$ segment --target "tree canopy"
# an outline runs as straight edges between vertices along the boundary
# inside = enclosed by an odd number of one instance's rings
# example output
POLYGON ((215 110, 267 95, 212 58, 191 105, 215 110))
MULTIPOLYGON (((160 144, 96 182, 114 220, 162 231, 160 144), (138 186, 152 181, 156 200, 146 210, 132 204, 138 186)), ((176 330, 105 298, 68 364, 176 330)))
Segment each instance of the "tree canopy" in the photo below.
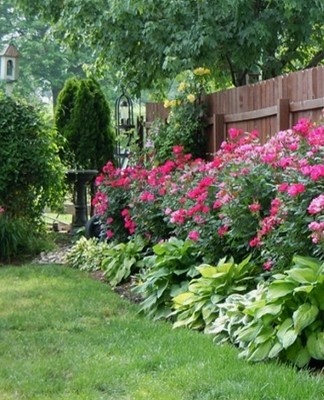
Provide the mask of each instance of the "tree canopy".
POLYGON ((136 82, 137 88, 141 89, 157 87, 167 78, 174 77, 181 71, 201 66, 208 67, 213 71, 215 79, 222 85, 231 84, 238 86, 246 83, 246 73, 261 73, 263 80, 283 73, 318 65, 324 58, 324 4, 322 0, 136 0, 69 0, 34 0, 32 6, 28 0, 16 0, 26 13, 40 15, 50 21, 66 42, 75 50, 85 45, 92 48, 97 61, 95 66, 101 71, 107 68, 113 74, 127 82, 136 82))
POLYGON ((76 76, 85 77, 82 65, 90 59, 89 53, 83 48, 76 52, 72 52, 67 45, 57 40, 54 36, 50 23, 42 18, 41 16, 24 13, 16 7, 13 6, 13 2, 9 0, 2 0, 0 6, 0 43, 5 44, 11 43, 15 45, 20 53, 20 69, 19 80, 15 86, 15 90, 25 97, 32 98, 37 92, 37 95, 52 97, 55 105, 57 94, 62 88, 66 79, 72 76, 76 76))

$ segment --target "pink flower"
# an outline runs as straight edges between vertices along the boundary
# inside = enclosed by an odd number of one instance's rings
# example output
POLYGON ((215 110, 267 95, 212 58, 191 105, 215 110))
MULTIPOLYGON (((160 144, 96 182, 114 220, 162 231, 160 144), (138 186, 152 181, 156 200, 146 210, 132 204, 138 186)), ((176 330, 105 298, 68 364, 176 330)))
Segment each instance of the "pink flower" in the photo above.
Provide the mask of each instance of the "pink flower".
POLYGON ((263 265, 263 269, 266 271, 267 271, 271 270, 273 266, 273 262, 270 260, 266 261, 263 265))
POLYGON ((199 239, 200 235, 198 231, 194 230, 193 230, 189 232, 188 237, 190 240, 197 241, 199 239))
POLYGON ((223 225, 219 227, 217 231, 218 235, 221 237, 223 237, 228 231, 229 227, 227 225, 223 225))
POLYGON ((261 156, 261 160, 266 164, 271 164, 277 159, 277 155, 276 152, 267 150, 269 151, 265 153, 261 156))
POLYGON ((318 165, 310 166, 309 168, 311 180, 316 181, 323 177, 324 177, 324 166, 323 164, 319 164, 318 165))
POLYGON ((255 213, 259 211, 260 211, 261 207, 261 205, 257 202, 255 203, 253 203, 248 206, 250 211, 253 213, 255 213))
POLYGON ((216 200, 213 204, 213 209, 217 209, 222 207, 222 203, 221 200, 217 199, 219 200, 216 200))
POLYGON ((323 146, 324 144, 324 127, 322 126, 318 126, 318 127, 310 132, 307 139, 308 139, 309 144, 313 146, 323 146))
POLYGON ((0 206, 0 214, 4 212, 6 210, 4 208, 0 206))
POLYGON ((103 215, 106 211, 108 208, 109 203, 107 195, 105 193, 98 191, 97 191, 93 199, 92 204, 95 208, 96 214, 101 215, 103 215))
POLYGON ((179 145, 175 146, 173 146, 173 150, 172 148, 173 154, 178 155, 183 153, 184 149, 184 147, 179 145))
POLYGON ((114 235, 113 231, 112 230, 108 230, 107 229, 106 234, 107 239, 109 239, 113 237, 114 235))
POLYGON ((112 224, 113 220, 113 218, 112 217, 108 217, 106 221, 107 225, 108 225, 112 224))
POLYGON ((289 184, 287 183, 283 183, 279 185, 278 190, 280 192, 286 192, 289 186, 289 184))
POLYGON ((104 175, 100 174, 102 175, 98 175, 95 179, 95 184, 96 186, 100 186, 104 181, 104 175))
POLYGON ((324 194, 322 194, 313 199, 307 209, 309 214, 316 214, 322 211, 324 207, 324 194))
POLYGON ((124 216, 124 217, 129 215, 130 214, 130 210, 126 208, 121 211, 121 215, 124 216))
POLYGON ((259 238, 258 237, 254 237, 256 238, 251 239, 249 243, 249 246, 252 247, 259 247, 261 244, 261 242, 259 238))
POLYGON ((269 216, 264 218, 261 223, 261 228, 259 232, 260 236, 264 236, 266 235, 274 229, 281 221, 282 220, 274 215, 276 214, 272 214, 269 216))
POLYGON ((171 213, 171 215, 170 222, 173 223, 181 225, 184 224, 187 213, 185 209, 180 209, 171 213))
POLYGON ((290 156, 288 157, 284 157, 279 160, 277 164, 279 166, 283 168, 286 168, 293 165, 294 161, 292 157, 290 156))
POLYGON ((104 173, 108 174, 112 174, 115 170, 115 168, 112 162, 110 160, 102 169, 104 173))
POLYGON ((287 192, 289 195, 293 197, 296 196, 301 193, 305 192, 306 189, 304 184, 298 183, 294 184, 292 184, 288 187, 287 192))
POLYGON ((147 191, 144 191, 140 196, 140 200, 144 201, 151 202, 155 200, 155 198, 154 194, 151 193, 147 191))
POLYGON ((297 123, 293 128, 296 132, 300 133, 305 136, 306 136, 308 132, 312 125, 311 121, 305 118, 300 118, 297 123))
POLYGON ((228 134, 231 140, 233 140, 240 136, 243 132, 243 131, 244 130, 235 128, 231 128, 228 130, 228 134))
POLYGON ((320 243, 323 240, 324 236, 324 222, 320 222, 312 221, 308 226, 308 227, 312 232, 311 236, 312 240, 313 243, 316 244, 320 243))

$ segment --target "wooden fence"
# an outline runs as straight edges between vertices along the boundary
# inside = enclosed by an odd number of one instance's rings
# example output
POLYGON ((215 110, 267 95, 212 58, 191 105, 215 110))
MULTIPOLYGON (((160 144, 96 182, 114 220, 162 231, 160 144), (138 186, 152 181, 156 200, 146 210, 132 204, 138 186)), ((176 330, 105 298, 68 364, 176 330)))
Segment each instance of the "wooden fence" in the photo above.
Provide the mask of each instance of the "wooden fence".
MULTIPOLYGON (((324 105, 324 66, 310 69, 284 75, 250 85, 229 89, 206 95, 205 100, 207 107, 207 117, 208 125, 205 132, 207 139, 207 146, 206 153, 210 155, 216 152, 222 142, 226 137, 229 128, 234 127, 248 131, 259 130, 262 144, 272 135, 281 130, 287 129, 293 125, 302 117, 307 117, 316 122, 321 116, 324 105)), ((146 120, 148 125, 157 118, 167 118, 167 110, 159 103, 147 103, 146 108, 146 120)))

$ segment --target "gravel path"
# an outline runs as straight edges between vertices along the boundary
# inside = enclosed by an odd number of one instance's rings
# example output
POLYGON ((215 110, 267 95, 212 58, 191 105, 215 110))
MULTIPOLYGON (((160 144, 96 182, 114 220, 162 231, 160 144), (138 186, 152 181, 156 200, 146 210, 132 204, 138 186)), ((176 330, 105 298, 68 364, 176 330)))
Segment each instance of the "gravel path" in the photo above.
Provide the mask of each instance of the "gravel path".
POLYGON ((66 264, 65 257, 65 256, 68 251, 72 246, 73 245, 64 245, 58 249, 50 252, 42 252, 37 258, 33 260, 34 263, 41 264, 66 264))

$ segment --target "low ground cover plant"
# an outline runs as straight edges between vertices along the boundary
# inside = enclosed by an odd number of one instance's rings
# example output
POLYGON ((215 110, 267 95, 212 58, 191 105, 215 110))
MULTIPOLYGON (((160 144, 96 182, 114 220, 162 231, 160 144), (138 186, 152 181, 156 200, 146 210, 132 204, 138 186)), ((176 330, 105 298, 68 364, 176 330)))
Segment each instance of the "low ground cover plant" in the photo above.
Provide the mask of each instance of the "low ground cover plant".
POLYGON ((248 289, 255 286, 256 270, 255 266, 250 261, 249 256, 237 265, 233 259, 228 260, 224 259, 220 260, 216 267, 208 264, 201 264, 196 268, 200 276, 191 280, 186 291, 172 298, 174 310, 171 315, 176 318, 176 322, 172 326, 179 327, 185 326, 191 329, 204 330, 208 330, 219 315, 218 305, 224 302, 228 296, 234 293, 246 293, 248 289))
POLYGON ((99 270, 103 272, 103 276, 110 284, 113 287, 128 279, 133 274, 139 271, 142 264, 142 257, 144 253, 145 245, 145 241, 138 237, 125 243, 108 243, 105 241, 100 241, 96 238, 87 239, 82 236, 68 252, 65 257, 66 262, 73 268, 91 272, 99 270))
POLYGON ((136 286, 135 292, 143 297, 143 301, 139 310, 155 319, 167 318, 171 311, 172 298, 187 289, 190 280, 197 275, 197 271, 195 267, 202 258, 201 253, 193 241, 185 241, 172 237, 167 241, 159 243, 153 246, 153 255, 148 256, 143 258, 143 268, 136 286))
POLYGON ((241 356, 253 361, 259 361, 278 357, 284 361, 289 361, 300 367, 307 365, 312 359, 324 361, 324 326, 323 322, 324 312, 324 263, 312 258, 295 256, 291 267, 283 273, 275 274, 270 282, 261 286, 256 290, 242 295, 229 297, 221 307, 220 315, 214 322, 209 332, 215 335, 215 341, 220 342, 229 341, 237 345, 241 350, 241 356))

